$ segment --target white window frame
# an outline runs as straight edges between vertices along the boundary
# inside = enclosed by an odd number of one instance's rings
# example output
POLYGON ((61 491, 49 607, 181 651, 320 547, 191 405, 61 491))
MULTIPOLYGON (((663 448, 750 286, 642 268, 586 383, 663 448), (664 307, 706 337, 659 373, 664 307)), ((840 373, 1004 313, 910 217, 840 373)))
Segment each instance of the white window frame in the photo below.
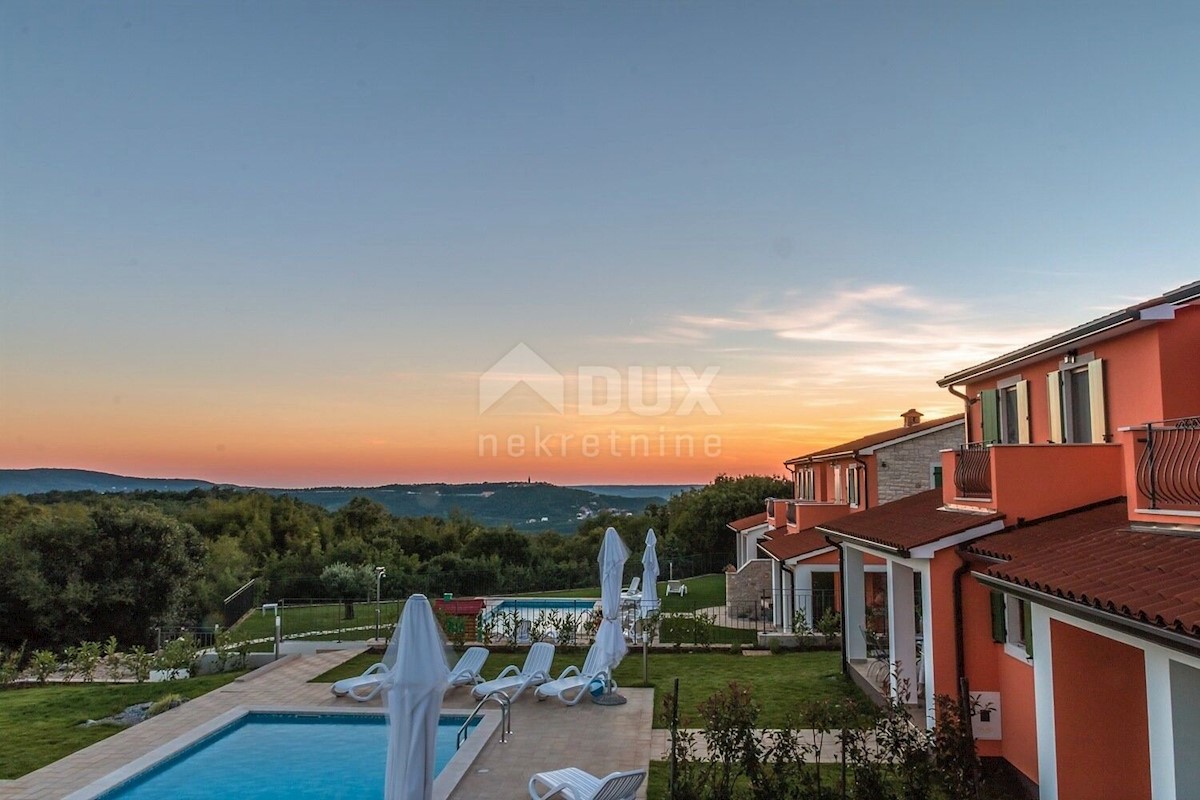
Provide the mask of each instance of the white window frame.
POLYGON ((1104 443, 1108 441, 1104 387, 1104 366, 1103 359, 1096 358, 1094 352, 1081 355, 1067 357, 1059 365, 1058 370, 1047 375, 1051 423, 1051 441, 1058 443, 1104 443), (1089 383, 1089 399, 1090 429, 1088 442, 1079 442, 1074 437, 1074 402, 1071 375, 1086 372, 1089 383))
POLYGON ((1031 663, 1032 659, 1026 651, 1026 638, 1031 633, 1027 630, 1024 636, 1020 633, 1025 620, 1023 607, 1025 601, 1004 592, 1005 616, 1005 639, 1004 650, 1006 654, 1024 663, 1031 663))
POLYGON ((839 504, 843 502, 843 486, 841 464, 833 464, 833 502, 839 504))
POLYGON ((997 382, 999 422, 999 436, 1001 444, 1027 444, 1031 442, 1029 406, 1029 385, 1020 374, 997 382), (1017 434, 1015 441, 1008 441, 1009 413, 1005 395, 1010 392, 1015 396, 1016 413, 1015 426, 1017 434))
POLYGON ((812 467, 798 468, 796 474, 796 499, 810 501, 815 500, 815 488, 814 471, 812 467))
POLYGON ((861 491, 860 479, 861 469, 858 465, 848 465, 846 472, 846 495, 848 505, 855 508, 859 507, 861 503, 861 499, 860 495, 861 491))

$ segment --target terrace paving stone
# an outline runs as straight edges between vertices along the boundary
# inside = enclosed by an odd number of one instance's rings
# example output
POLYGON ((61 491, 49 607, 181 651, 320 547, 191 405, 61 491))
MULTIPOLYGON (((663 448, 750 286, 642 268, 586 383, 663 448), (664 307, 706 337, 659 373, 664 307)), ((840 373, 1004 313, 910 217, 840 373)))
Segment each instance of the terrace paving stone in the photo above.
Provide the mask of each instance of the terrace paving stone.
MULTIPOLYGON (((528 797, 527 782, 535 772, 576 765, 597 774, 648 767, 652 749, 653 689, 621 689, 628 702, 620 706, 599 706, 586 701, 569 708, 553 700, 538 702, 529 691, 513 704, 511 740, 502 745, 496 732, 451 795, 451 800, 514 800, 528 797)), ((296 655, 246 675, 222 687, 10 782, 0 783, 0 800, 50 800, 65 797, 236 706, 277 706, 382 707, 380 698, 364 704, 331 695, 328 683, 307 682, 352 657, 356 650, 296 655)), ((468 710, 475 705, 466 689, 453 689, 446 695, 444 709, 468 710)), ((637 797, 645 798, 645 784, 637 797)))

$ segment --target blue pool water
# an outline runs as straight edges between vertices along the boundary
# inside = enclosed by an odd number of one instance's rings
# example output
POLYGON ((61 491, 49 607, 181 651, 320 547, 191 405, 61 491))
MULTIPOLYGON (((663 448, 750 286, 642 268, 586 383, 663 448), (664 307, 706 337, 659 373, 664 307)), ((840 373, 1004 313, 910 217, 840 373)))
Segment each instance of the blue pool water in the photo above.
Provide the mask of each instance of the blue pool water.
POLYGON ((499 605, 492 608, 490 613, 511 611, 515 610, 521 612, 523 616, 544 611, 580 613, 591 613, 597 600, 591 599, 554 598, 550 599, 517 599, 504 599, 499 605))
MULTIPOLYGON (((137 777, 100 796, 106 800, 312 800, 322 799, 371 800, 383 797, 388 730, 382 714, 320 715, 251 713, 137 777)), ((464 718, 442 717, 438 732, 436 769, 439 773, 455 752, 455 738, 464 718)))

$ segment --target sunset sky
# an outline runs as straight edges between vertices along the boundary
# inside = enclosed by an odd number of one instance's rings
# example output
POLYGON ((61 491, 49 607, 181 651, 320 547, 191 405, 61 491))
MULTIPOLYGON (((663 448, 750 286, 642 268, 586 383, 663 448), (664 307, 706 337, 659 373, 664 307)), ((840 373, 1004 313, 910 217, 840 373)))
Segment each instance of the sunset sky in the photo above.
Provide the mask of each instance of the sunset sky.
POLYGON ((0 3, 0 468, 69 467, 275 486, 526 478, 564 483, 703 483, 718 473, 781 472, 784 458, 896 424, 909 406, 936 417, 962 408, 935 380, 948 372, 1200 277, 1200 4, 529 3, 57 3, 0 3), (643 367, 652 405, 655 368, 671 370, 666 413, 636 413, 629 369, 643 367), (613 414, 580 405, 580 372, 620 378, 613 414), (481 411, 480 380, 536 378, 481 411), (556 379, 516 369, 532 354, 562 376, 560 409, 540 396, 556 379), (707 398, 689 410, 687 380, 713 371, 707 398), (520 344, 519 358, 487 372, 520 344), (638 436, 653 452, 628 452, 638 436))

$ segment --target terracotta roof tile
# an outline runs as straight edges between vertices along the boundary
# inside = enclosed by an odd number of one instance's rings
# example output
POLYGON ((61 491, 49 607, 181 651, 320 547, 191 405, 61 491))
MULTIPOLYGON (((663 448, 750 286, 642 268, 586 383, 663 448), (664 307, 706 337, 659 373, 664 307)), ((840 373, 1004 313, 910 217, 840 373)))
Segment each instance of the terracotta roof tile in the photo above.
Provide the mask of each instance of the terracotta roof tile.
POLYGON ((907 550, 964 532, 1002 518, 1002 514, 981 514, 943 510, 942 489, 933 489, 893 501, 819 525, 822 530, 897 550, 907 550))
POLYGON ((951 422, 962 420, 962 415, 958 414, 931 420, 925 421, 913 426, 901 426, 891 429, 867 435, 854 440, 790 459, 784 462, 790 464, 843 452, 853 452, 869 447, 876 446, 901 437, 907 436, 941 426, 951 422))
POLYGON ((760 547, 778 560, 786 560, 798 557, 808 553, 830 547, 823 534, 814 527, 801 530, 796 533, 789 534, 777 533, 769 538, 760 542, 760 547))
POLYGON ((741 518, 727 524, 728 528, 739 532, 767 523, 768 516, 765 511, 757 514, 741 518))
POLYGON ((985 537, 971 545, 967 551, 1005 562, 987 567, 987 575, 1093 608, 1200 638, 1200 537, 1130 529, 1123 500, 985 537))

